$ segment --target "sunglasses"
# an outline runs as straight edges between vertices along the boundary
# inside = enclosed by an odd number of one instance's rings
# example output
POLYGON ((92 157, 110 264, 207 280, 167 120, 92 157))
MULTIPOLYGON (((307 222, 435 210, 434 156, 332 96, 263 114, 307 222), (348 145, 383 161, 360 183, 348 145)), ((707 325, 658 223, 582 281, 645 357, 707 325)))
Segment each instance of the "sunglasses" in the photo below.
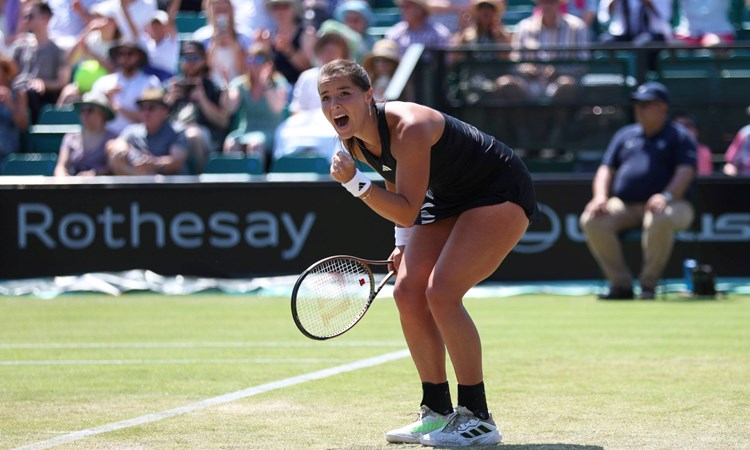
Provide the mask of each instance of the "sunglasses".
POLYGON ((181 55, 180 60, 183 62, 192 63, 197 62, 203 59, 202 55, 196 54, 185 54, 181 55))
POLYGON ((118 58, 119 57, 130 57, 134 55, 138 54, 138 52, 134 50, 122 50, 117 53, 118 58))
POLYGON ((29 21, 35 18, 36 16, 37 15, 30 13, 28 13, 23 16, 23 19, 29 21))
POLYGON ((248 65, 257 64, 262 64, 268 61, 268 60, 269 59, 264 56, 260 55, 252 55, 254 56, 249 56, 246 58, 246 62, 248 65))

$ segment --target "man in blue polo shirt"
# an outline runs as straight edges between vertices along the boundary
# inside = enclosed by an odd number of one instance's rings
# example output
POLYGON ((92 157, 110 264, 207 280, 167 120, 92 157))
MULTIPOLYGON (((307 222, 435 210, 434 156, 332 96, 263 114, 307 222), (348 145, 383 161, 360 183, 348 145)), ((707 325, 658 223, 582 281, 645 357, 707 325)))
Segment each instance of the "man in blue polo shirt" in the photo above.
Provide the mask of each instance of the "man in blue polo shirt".
POLYGON ((589 248, 610 284, 609 293, 598 298, 608 300, 632 299, 634 295, 632 287, 633 277, 626 263, 618 235, 623 231, 640 227, 643 231, 642 242, 643 264, 639 277, 641 288, 640 299, 653 299, 656 286, 671 254, 675 232, 686 229, 692 223, 694 212, 691 203, 684 198, 695 176, 696 164, 696 141, 686 130, 669 120, 669 91, 659 82, 647 82, 640 86, 632 95, 637 123, 625 126, 614 135, 593 180, 593 195, 580 218, 580 224, 586 235, 589 248))

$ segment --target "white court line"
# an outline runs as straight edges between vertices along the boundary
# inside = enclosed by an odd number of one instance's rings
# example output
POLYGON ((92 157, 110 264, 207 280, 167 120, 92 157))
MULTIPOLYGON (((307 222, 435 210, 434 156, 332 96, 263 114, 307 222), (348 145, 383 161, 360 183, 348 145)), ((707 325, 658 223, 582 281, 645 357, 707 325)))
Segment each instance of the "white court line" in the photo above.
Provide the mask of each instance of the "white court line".
POLYGON ((55 446, 80 440, 92 436, 122 429, 146 424, 184 414, 231 402, 270 391, 365 368, 371 367, 404 358, 409 356, 408 348, 399 351, 385 354, 322 370, 280 380, 210 398, 176 408, 104 425, 74 432, 47 440, 20 447, 14 450, 33 450, 50 448, 55 446))
POLYGON ((306 343, 302 342, 176 342, 172 343, 164 342, 100 343, 0 343, 0 350, 9 349, 115 349, 122 348, 126 349, 137 348, 173 349, 214 348, 281 348, 304 347, 315 347, 319 348, 323 345, 333 347, 403 347, 404 342, 350 341, 321 344, 317 342, 306 343))
POLYGON ((10 360, 6 361, 0 360, 0 366, 45 366, 58 365, 62 366, 91 365, 154 365, 177 364, 304 364, 327 363, 338 363, 344 360, 340 358, 250 358, 226 359, 199 359, 193 358, 191 359, 132 359, 98 360, 94 359, 88 360, 10 360))

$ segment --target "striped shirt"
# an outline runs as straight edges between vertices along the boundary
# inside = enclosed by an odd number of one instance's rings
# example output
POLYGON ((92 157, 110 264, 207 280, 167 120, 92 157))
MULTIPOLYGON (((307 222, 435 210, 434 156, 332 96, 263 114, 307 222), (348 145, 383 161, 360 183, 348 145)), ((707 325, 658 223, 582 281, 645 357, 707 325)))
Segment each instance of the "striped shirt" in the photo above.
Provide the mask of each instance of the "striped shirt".
POLYGON ((451 34, 447 27, 441 24, 432 22, 427 20, 421 28, 417 29, 410 28, 406 21, 398 22, 388 29, 384 37, 397 43, 399 51, 402 56, 408 47, 412 44, 418 43, 423 44, 426 48, 435 47, 444 47, 449 45, 451 34))
MULTIPOLYGON (((566 13, 559 16, 555 27, 543 27, 541 15, 533 15, 520 21, 513 36, 513 47, 519 49, 542 49, 550 47, 586 47, 589 43, 589 33, 585 24, 580 18, 566 13)), ((587 59, 589 55, 586 50, 564 51, 550 51, 540 50, 536 52, 521 52, 521 59, 525 60, 578 59, 587 59)))

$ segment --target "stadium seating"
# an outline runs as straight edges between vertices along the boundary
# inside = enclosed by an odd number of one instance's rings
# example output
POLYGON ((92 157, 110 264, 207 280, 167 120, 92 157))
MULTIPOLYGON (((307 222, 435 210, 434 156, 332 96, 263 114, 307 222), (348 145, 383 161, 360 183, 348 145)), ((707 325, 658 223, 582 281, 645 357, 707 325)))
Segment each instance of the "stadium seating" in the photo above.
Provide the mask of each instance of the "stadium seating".
POLYGON ((329 174, 330 170, 330 163, 327 158, 316 156, 285 156, 273 161, 271 165, 271 172, 282 173, 306 173, 329 174))
POLYGON ((49 176, 53 175, 55 166, 57 161, 57 155, 52 153, 15 153, 7 156, 2 165, 2 175, 42 175, 49 176))
POLYGON ((224 154, 211 156, 205 165, 203 173, 224 174, 234 173, 251 174, 255 175, 265 173, 264 169, 263 158, 257 157, 233 154, 223 155, 224 154))
POLYGON ((58 153, 63 137, 67 133, 79 132, 81 127, 76 124, 67 124, 45 125, 32 125, 29 130, 28 136, 30 143, 30 151, 38 153, 58 153))
POLYGON ((64 107, 58 108, 51 105, 47 105, 42 108, 37 124, 48 125, 80 124, 80 117, 76 111, 71 107, 64 107))
POLYGON ((190 34, 206 24, 206 15, 203 13, 190 12, 186 11, 180 11, 175 18, 175 23, 178 33, 183 34, 190 34))

